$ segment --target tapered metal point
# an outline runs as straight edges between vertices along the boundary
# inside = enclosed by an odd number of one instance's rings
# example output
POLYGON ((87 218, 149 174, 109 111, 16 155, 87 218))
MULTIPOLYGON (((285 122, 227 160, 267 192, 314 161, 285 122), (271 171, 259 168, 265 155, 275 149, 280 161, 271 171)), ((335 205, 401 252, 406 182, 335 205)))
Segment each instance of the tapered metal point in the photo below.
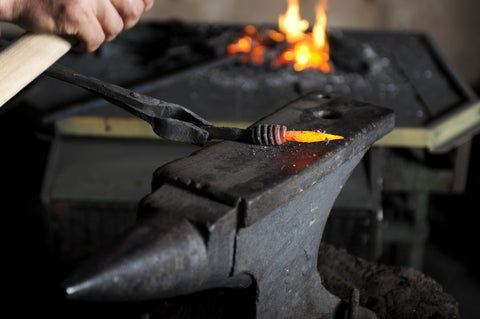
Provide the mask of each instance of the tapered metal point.
POLYGON ((79 300, 98 301, 135 301, 169 297, 181 293, 189 293, 196 290, 196 286, 202 283, 202 275, 208 267, 206 248, 204 240, 195 227, 186 220, 182 219, 172 225, 158 218, 151 218, 138 223, 108 249, 88 259, 86 263, 77 268, 70 277, 66 279, 63 285, 67 298, 79 300))

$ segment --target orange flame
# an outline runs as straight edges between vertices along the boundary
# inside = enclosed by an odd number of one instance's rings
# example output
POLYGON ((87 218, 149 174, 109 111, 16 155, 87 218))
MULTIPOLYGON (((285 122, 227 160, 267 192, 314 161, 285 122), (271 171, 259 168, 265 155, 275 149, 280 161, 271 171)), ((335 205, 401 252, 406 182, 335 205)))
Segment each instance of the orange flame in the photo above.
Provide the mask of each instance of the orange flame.
POLYGON ((270 42, 282 42, 286 41, 290 47, 276 57, 275 65, 279 65, 292 64, 296 71, 301 71, 307 69, 318 69, 327 74, 331 69, 329 61, 329 46, 326 33, 327 18, 326 13, 327 0, 320 0, 316 7, 316 21, 311 32, 307 33, 306 31, 309 27, 308 21, 301 19, 299 11, 299 4, 298 0, 288 0, 288 7, 286 13, 279 16, 278 23, 280 32, 273 30, 268 30, 268 34, 261 34, 251 25, 245 27, 244 32, 245 35, 234 43, 228 45, 227 50, 230 55, 237 54, 241 54, 240 61, 244 63, 250 61, 257 65, 261 64, 265 61, 263 56, 267 48, 266 43, 270 42))
POLYGON ((281 65, 288 63, 292 63, 295 70, 300 71, 306 69, 318 69, 327 74, 331 69, 329 62, 329 46, 326 34, 326 26, 327 22, 326 9, 326 0, 320 0, 316 7, 316 20, 312 33, 304 33, 309 26, 308 22, 300 19, 298 4, 298 0, 289 0, 288 8, 286 14, 279 17, 279 30, 286 34, 286 39, 293 46, 286 50, 278 57, 277 62, 281 65))
POLYGON ((284 134, 287 141, 293 141, 306 143, 317 142, 328 142, 334 140, 344 139, 344 137, 336 135, 329 134, 318 131, 288 131, 284 134))
POLYGON ((300 19, 300 17, 298 0, 288 0, 288 7, 286 12, 284 15, 280 15, 278 20, 279 30, 285 34, 286 38, 289 43, 295 43, 304 40, 306 36, 305 31, 308 29, 309 25, 308 21, 300 19))

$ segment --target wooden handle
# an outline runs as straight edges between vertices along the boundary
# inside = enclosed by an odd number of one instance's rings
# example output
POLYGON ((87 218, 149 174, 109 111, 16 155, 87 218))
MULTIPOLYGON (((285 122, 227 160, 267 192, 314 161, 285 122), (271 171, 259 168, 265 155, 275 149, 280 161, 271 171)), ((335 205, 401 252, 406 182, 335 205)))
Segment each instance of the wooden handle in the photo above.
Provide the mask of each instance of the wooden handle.
POLYGON ((38 34, 26 33, 2 51, 0 53, 0 108, 9 100, 61 57, 71 49, 72 44, 69 40, 56 35, 48 34, 38 34))

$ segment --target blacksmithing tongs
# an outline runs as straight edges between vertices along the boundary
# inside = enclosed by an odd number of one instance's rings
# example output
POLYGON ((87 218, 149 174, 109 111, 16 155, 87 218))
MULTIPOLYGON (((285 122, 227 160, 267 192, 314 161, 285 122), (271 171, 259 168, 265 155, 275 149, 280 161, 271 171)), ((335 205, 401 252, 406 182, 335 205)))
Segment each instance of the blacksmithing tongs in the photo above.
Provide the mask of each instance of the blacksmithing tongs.
POLYGON ((111 103, 148 122, 158 136, 173 141, 190 143, 202 146, 208 141, 214 139, 233 140, 262 145, 282 145, 286 140, 285 136, 286 126, 265 124, 257 125, 245 130, 233 127, 217 127, 185 107, 180 105, 160 100, 156 98, 138 93, 130 90, 77 72, 59 64, 54 64, 43 73, 52 77, 81 87, 101 96, 111 103))
MULTIPOLYGON (((285 126, 274 124, 261 124, 245 129, 230 127, 216 127, 201 117, 185 107, 148 96, 81 74, 58 64, 50 64, 52 57, 56 60, 58 56, 44 56, 46 50, 42 50, 42 58, 38 59, 41 63, 34 68, 33 72, 26 72, 35 77, 29 77, 24 81, 19 81, 13 90, 7 90, 6 99, 0 99, 0 106, 39 74, 43 70, 44 62, 51 66, 43 73, 52 77, 77 85, 102 96, 107 100, 149 123, 156 134, 168 140, 191 143, 197 145, 203 145, 209 140, 216 139, 231 140, 263 145, 279 145, 289 140, 304 142, 303 137, 299 140, 295 134, 305 134, 309 136, 314 133, 315 138, 308 138, 308 142, 327 141, 344 137, 318 132, 299 132, 287 131, 285 126)), ((45 35, 26 34, 18 47, 8 51, 6 57, 13 57, 18 50, 22 52, 30 52, 39 43, 46 42, 57 45, 54 53, 63 54, 70 48, 72 43, 68 40, 52 35, 45 35)), ((9 44, 0 40, 0 48, 9 44)), ((20 69, 26 70, 23 64, 20 69)))
POLYGON ((132 114, 150 123, 155 133, 163 138, 174 141, 191 143, 197 145, 203 145, 212 137, 210 133, 207 129, 214 126, 212 124, 190 110, 180 105, 160 100, 153 97, 144 95, 110 83, 88 76, 78 73, 64 66, 58 64, 54 64, 43 73, 47 75, 81 87, 101 96, 110 102, 122 108, 132 114))
POLYGON ((213 139, 218 139, 238 141, 261 145, 280 145, 288 141, 308 142, 327 141, 337 139, 343 139, 343 137, 318 131, 307 131, 303 132, 287 131, 286 126, 275 124, 259 124, 246 129, 231 127, 216 127, 184 106, 160 100, 156 98, 144 95, 116 85, 102 81, 98 79, 78 73, 61 65, 55 64, 44 72, 47 75, 81 87, 100 95, 111 103, 148 122, 152 127, 154 132, 159 136, 172 141, 191 143, 200 146, 213 139), (296 133, 310 137, 307 141, 301 136, 297 138, 296 133))

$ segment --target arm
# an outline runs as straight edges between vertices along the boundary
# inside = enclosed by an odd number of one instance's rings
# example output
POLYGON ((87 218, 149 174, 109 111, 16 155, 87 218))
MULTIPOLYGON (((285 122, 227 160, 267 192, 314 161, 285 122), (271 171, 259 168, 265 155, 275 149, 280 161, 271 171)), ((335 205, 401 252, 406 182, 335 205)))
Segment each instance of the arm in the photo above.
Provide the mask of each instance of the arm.
POLYGON ((71 35, 75 35, 81 41, 75 49, 86 52, 91 52, 95 50, 105 41, 111 41, 123 30, 133 27, 137 23, 144 11, 148 10, 153 6, 154 0, 0 0, 0 21, 7 21, 12 22, 29 31, 71 35))

